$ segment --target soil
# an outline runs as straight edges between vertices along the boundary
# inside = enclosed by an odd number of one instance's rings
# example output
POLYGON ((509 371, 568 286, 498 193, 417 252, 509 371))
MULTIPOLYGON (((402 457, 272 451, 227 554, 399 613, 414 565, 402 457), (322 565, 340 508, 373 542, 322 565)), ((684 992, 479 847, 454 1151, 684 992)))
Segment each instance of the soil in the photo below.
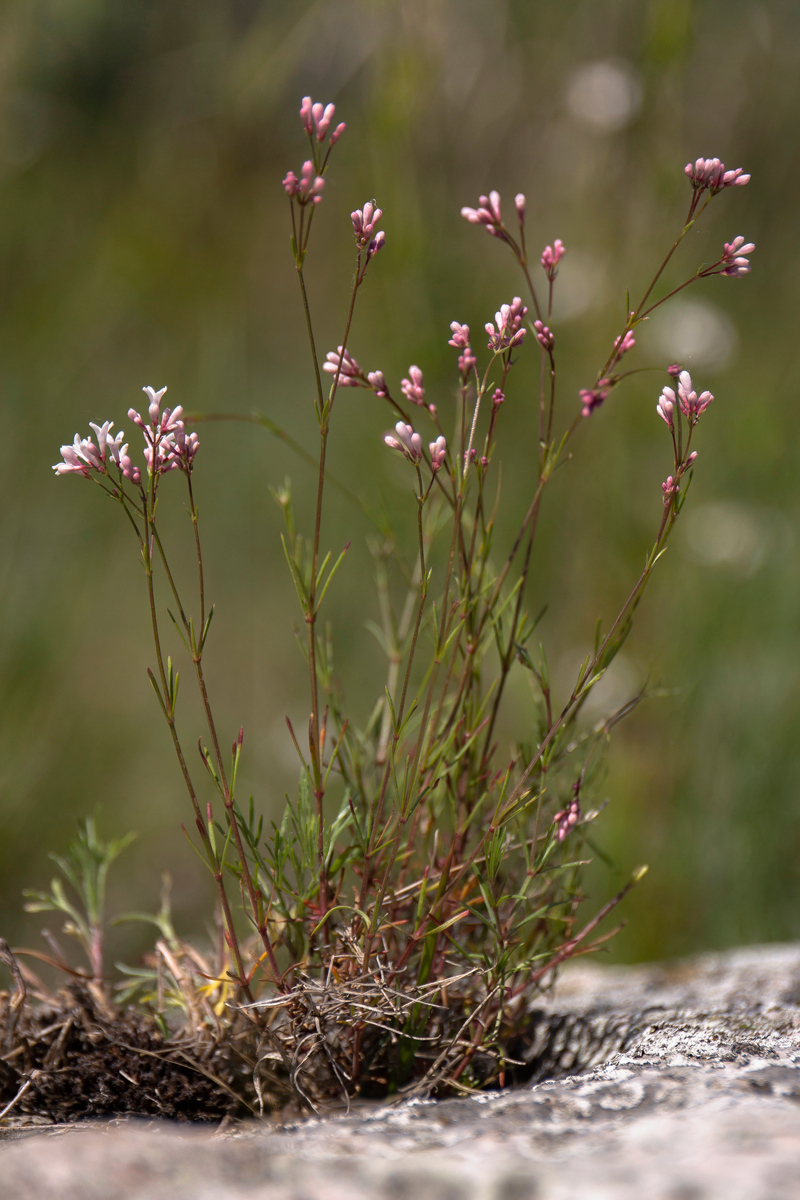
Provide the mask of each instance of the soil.
POLYGON ((585 962, 566 969, 551 1001, 534 1018, 540 1032, 530 1037, 533 1058, 549 1037, 549 1053, 578 1066, 584 1053, 597 1056, 596 1065, 581 1073, 462 1098, 357 1106, 350 1115, 319 1120, 246 1122, 225 1118, 213 1133, 187 1123, 122 1120, 13 1129, 1 1121, 0 1170, 4 1195, 31 1200, 49 1192, 63 1200, 368 1200, 680 1200, 797 1200, 800 1182, 800 945, 752 948, 659 966, 605 968, 585 962))

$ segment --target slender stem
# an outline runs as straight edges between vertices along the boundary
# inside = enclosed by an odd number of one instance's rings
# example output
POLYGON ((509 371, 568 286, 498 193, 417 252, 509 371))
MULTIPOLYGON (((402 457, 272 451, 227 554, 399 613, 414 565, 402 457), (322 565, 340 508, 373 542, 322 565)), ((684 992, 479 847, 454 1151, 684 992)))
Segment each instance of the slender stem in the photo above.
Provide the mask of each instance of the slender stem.
POLYGON ((189 495, 191 519, 193 525, 198 566, 198 580, 200 607, 200 623, 201 639, 205 626, 205 597, 203 564, 198 525, 198 514, 193 494, 191 471, 187 472, 186 477, 189 495))
MULTIPOLYGON (((318 582, 319 550, 325 477, 325 467, 330 419, 349 336, 358 288, 363 280, 362 255, 359 249, 346 326, 338 366, 327 403, 323 399, 320 369, 302 263, 302 255, 296 256, 296 265, 316 381, 318 418, 320 427, 320 443, 316 505, 311 567, 306 615, 308 630, 308 653, 311 702, 310 735, 311 763, 317 812, 317 844, 320 916, 325 917, 328 904, 328 886, 324 850, 324 792, 322 778, 322 757, 325 749, 320 743, 320 721, 316 653, 317 586, 318 582)), ((294 223, 294 205, 292 205, 292 217, 294 223)))
MULTIPOLYGON (((169 692, 163 658, 155 599, 153 572, 153 547, 156 543, 163 558, 163 551, 154 523, 154 513, 156 490, 156 477, 154 473, 150 479, 149 495, 142 487, 142 499, 145 535, 142 544, 152 628, 163 699, 162 705, 181 770, 195 814, 197 828, 200 833, 225 913, 229 936, 229 943, 237 973, 239 983, 248 998, 253 999, 246 978, 237 936, 218 859, 211 844, 205 820, 198 801, 175 725, 174 712, 169 702, 169 692)), ((169 579, 175 592, 174 583, 169 579)))

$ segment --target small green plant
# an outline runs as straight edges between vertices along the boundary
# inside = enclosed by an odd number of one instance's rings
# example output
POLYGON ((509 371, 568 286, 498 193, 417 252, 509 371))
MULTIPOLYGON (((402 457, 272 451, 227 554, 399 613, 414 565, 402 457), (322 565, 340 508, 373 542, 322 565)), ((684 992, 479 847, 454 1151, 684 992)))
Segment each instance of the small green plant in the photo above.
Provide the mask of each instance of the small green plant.
MULTIPOLYGON (((49 892, 26 890, 24 894, 30 898, 25 906, 26 911, 33 913, 55 911, 66 917, 62 932, 78 940, 87 958, 92 982, 104 992, 106 987, 104 948, 106 886, 109 867, 136 836, 132 834, 105 842, 100 839, 97 832, 96 817, 88 817, 78 823, 78 836, 68 845, 64 855, 50 854, 63 878, 75 894, 75 898, 70 900, 61 877, 56 876, 52 879, 49 892)), ((57 965, 62 965, 65 961, 58 945, 54 943, 57 965)))
MULTIPOLYGON (((132 980, 164 1012, 163 964, 171 970, 171 995, 193 1022, 246 1018, 257 1041, 251 1068, 258 1098, 294 1095, 312 1106, 336 1093, 369 1095, 503 1084, 514 1066, 508 1048, 526 1020, 526 1003, 564 961, 604 942, 598 926, 643 875, 643 867, 582 926, 578 919, 591 823, 599 816, 603 756, 611 730, 640 697, 592 724, 585 720, 586 702, 630 635, 633 619, 685 501, 695 462, 696 426, 714 396, 697 392, 687 371, 672 363, 656 407, 669 432, 667 478, 653 494, 653 542, 638 576, 623 588, 617 613, 596 628, 594 644, 565 695, 556 695, 529 601, 532 556, 548 485, 594 417, 631 372, 621 365, 636 343, 635 332, 672 294, 711 276, 746 275, 752 246, 737 238, 666 296, 653 297, 665 268, 713 198, 750 178, 712 158, 687 166, 692 198, 676 238, 638 304, 626 296, 624 321, 594 382, 573 401, 557 392, 556 337, 550 325, 563 243, 546 246, 535 265, 529 254, 525 196, 516 196, 513 227, 506 226, 496 191, 461 213, 510 250, 524 290, 487 322, 485 351, 462 322, 451 322, 449 343, 457 357, 452 395, 428 396, 422 370, 414 364, 395 392, 381 370, 364 371, 350 350, 359 298, 386 243, 374 200, 353 211, 354 267, 341 344, 324 359, 318 352, 305 270, 331 154, 345 126, 332 127, 334 109, 304 99, 300 113, 310 151, 299 175, 286 175, 292 251, 309 345, 318 443, 316 455, 294 446, 317 470, 314 528, 306 535, 297 529, 289 483, 273 493, 285 516, 283 549, 302 613, 309 691, 308 729, 287 728, 299 761, 298 795, 271 826, 236 794, 244 730, 226 747, 215 720, 203 666, 214 608, 207 604, 199 520, 192 484, 199 437, 186 426, 211 417, 163 407, 164 389, 145 388, 149 409, 127 414, 144 436, 145 466, 134 465, 121 432, 112 437, 112 422, 92 426, 98 441, 77 436, 55 471, 89 478, 122 510, 141 555, 156 656, 150 676, 189 796, 195 846, 215 882, 223 940, 216 973, 195 958, 194 994, 178 959, 178 941, 162 909, 157 964, 132 980), (322 622, 323 601, 343 570, 349 543, 338 553, 323 546, 329 434, 345 388, 360 389, 393 415, 385 451, 403 458, 417 534, 408 548, 367 502, 336 483, 372 520, 380 621, 371 626, 386 659, 385 686, 368 713, 352 715, 335 679, 333 634, 322 622), (514 366, 532 345, 540 366, 532 435, 531 484, 516 535, 507 546, 498 535, 499 472, 504 405, 517 402, 514 366), (196 782, 178 725, 178 669, 166 646, 167 615, 197 684, 205 715, 206 740, 199 743, 206 784, 196 782), (173 501, 171 476, 185 488, 197 569, 191 603, 161 535, 160 505, 173 501), (497 742, 501 712, 512 670, 527 675, 532 693, 527 735, 507 755, 497 742), (244 937, 233 912, 240 896, 250 932, 244 937), (189 999, 202 987, 214 992, 214 1006, 189 999)), ((86 919, 67 904, 60 884, 35 904, 68 912, 69 928, 86 946, 95 980, 102 980, 101 890, 110 856, 87 823, 85 835, 60 867, 75 888, 85 893, 86 919)), ((290 438, 265 417, 262 422, 292 446, 290 438)))

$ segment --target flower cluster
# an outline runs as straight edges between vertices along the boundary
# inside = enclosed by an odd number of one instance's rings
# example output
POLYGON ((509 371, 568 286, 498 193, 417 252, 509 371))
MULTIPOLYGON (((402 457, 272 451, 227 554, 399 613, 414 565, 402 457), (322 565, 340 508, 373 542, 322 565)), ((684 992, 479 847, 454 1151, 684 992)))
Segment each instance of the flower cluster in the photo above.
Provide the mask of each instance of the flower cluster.
POLYGON ((391 434, 386 434, 384 438, 386 445, 399 451, 412 462, 416 464, 420 462, 422 455, 422 440, 420 435, 414 431, 412 426, 400 420, 395 427, 396 437, 391 434))
POLYGON ((673 389, 665 386, 657 403, 656 410, 658 414, 670 429, 674 429, 673 412, 674 414, 675 396, 673 389))
MULTIPOLYGON (((470 207, 462 207, 461 216, 471 223, 484 225, 489 233, 494 236, 503 236, 504 230, 501 209, 501 197, 497 191, 493 191, 487 196, 482 194, 479 198, 479 207, 475 209, 470 207)), ((523 204, 522 208, 524 214, 524 197, 522 197, 523 204)))
POLYGON ((147 421, 132 407, 128 412, 129 419, 142 429, 145 440, 144 454, 150 475, 159 475, 174 469, 190 470, 199 445, 196 433, 186 434, 182 418, 183 410, 181 405, 172 410, 166 408, 161 413, 161 405, 166 386, 158 391, 146 385, 143 389, 150 401, 147 421))
POLYGON ((485 328, 489 338, 488 348, 496 352, 516 346, 522 343, 526 334, 526 329, 521 325, 528 311, 520 297, 515 297, 510 305, 504 304, 495 315, 497 330, 493 323, 487 323, 485 328))
POLYGON ((89 479, 91 470, 107 476, 109 461, 113 462, 123 477, 136 484, 140 483, 141 477, 139 468, 133 466, 128 453, 128 443, 122 444, 123 434, 121 430, 113 439, 109 435, 114 422, 104 422, 102 426, 89 422, 97 438, 97 445, 89 438, 81 438, 76 432, 73 445, 65 445, 60 448, 63 461, 53 466, 56 475, 78 473, 89 479))
POLYGON ((556 839, 562 843, 568 834, 580 820, 582 813, 579 799, 576 797, 570 803, 568 807, 555 814, 554 821, 556 839))
POLYGON ((694 389, 691 377, 688 371, 684 370, 679 373, 677 394, 671 387, 665 387, 657 404, 657 412, 671 430, 673 426, 673 416, 676 403, 692 427, 715 397, 708 391, 702 392, 699 396, 694 389))
POLYGON ((554 280, 557 274, 557 267, 560 260, 566 251, 563 242, 556 238, 552 246, 548 245, 545 248, 541 256, 541 264, 547 275, 550 282, 554 280))
MULTIPOLYGON (((147 422, 135 409, 129 409, 128 417, 143 430, 145 442, 144 454, 150 475, 160 475, 167 471, 178 469, 190 472, 199 444, 197 433, 187 434, 182 417, 183 411, 181 406, 161 412, 161 402, 166 388, 156 391, 151 387, 144 387, 150 401, 147 422)), ((89 422, 97 438, 97 445, 89 438, 82 438, 76 434, 72 445, 61 446, 62 462, 54 465, 53 469, 57 475, 76 473, 90 479, 92 470, 101 475, 109 475, 109 469, 113 464, 121 477, 136 485, 141 485, 141 470, 131 462, 122 430, 112 437, 110 433, 114 423, 106 421, 101 425, 89 422)))
POLYGON ((340 345, 335 352, 328 352, 326 356, 327 361, 323 363, 322 370, 336 376, 337 386, 346 387, 367 386, 363 370, 350 353, 340 345))
POLYGON ((534 328, 536 333, 537 339, 544 350, 551 351, 554 346, 554 335, 548 326, 547 326, 540 320, 534 321, 534 328))
POLYGON ((746 256, 752 253, 756 245, 752 243, 745 243, 744 236, 738 235, 731 244, 725 243, 722 261, 725 265, 720 273, 725 276, 732 277, 742 277, 751 271, 751 266, 749 260, 746 256))
POLYGON ((458 363, 460 374, 465 377, 474 369, 477 361, 470 345, 470 331, 468 326, 453 320, 450 325, 452 335, 447 344, 464 352, 459 355, 458 363))
POLYGON ((626 353, 635 346, 636 341, 632 330, 628 330, 625 334, 617 337, 614 342, 614 361, 618 362, 623 356, 626 353))
POLYGON ((445 462, 447 451, 447 446, 445 437, 441 434, 435 441, 429 444, 429 450, 431 458, 431 464, 434 472, 438 471, 445 462))
POLYGON ((402 393, 410 402, 420 406, 424 405, 424 400, 425 390, 423 384, 423 374, 419 367, 412 365, 409 369, 409 374, 410 378, 404 378, 401 382, 401 389, 402 393))
MULTIPOLYGON (((289 171, 283 181, 283 186, 290 199, 296 199, 301 206, 319 203, 325 182, 322 176, 327 162, 327 153, 323 159, 319 147, 327 137, 335 112, 335 106, 331 104, 313 103, 311 97, 305 96, 302 102, 300 110, 301 121, 312 142, 312 159, 304 162, 299 179, 293 171, 289 171)), ((329 136, 329 149, 333 147, 347 127, 341 122, 329 136)))
POLYGON ((376 397, 385 398, 389 397, 389 392, 383 372, 379 370, 375 371, 369 372, 367 376, 368 381, 373 390, 376 397))
POLYGON ((385 234, 381 231, 375 232, 375 227, 382 215, 382 210, 376 207, 373 200, 364 204, 363 209, 358 209, 351 213, 351 219, 359 250, 366 250, 368 260, 385 245, 385 234))
POLYGON ((752 176, 743 173, 742 167, 726 171, 725 164, 718 158, 705 159, 699 157, 695 163, 688 163, 685 168, 685 173, 696 192, 700 193, 708 188, 713 194, 727 187, 736 185, 741 186, 747 184, 752 176))
POLYGON ((596 386, 591 389, 580 389, 579 396, 582 406, 582 415, 588 418, 593 412, 597 408, 603 403, 610 393, 611 389, 611 379, 605 378, 599 380, 596 386))
MULTIPOLYGON (((331 103, 325 106, 321 102, 313 103, 311 97, 305 96, 301 102, 300 115, 304 128, 311 138, 315 136, 318 142, 323 142, 330 127, 335 113, 335 106, 331 103)), ((345 123, 339 123, 331 134, 330 139, 330 145, 334 146, 345 130, 345 123)))
POLYGON ((293 171, 289 171, 283 181, 283 186, 289 198, 297 198, 299 205, 314 204, 319 203, 325 182, 321 175, 317 175, 312 161, 308 160, 303 165, 300 178, 295 175, 293 171))

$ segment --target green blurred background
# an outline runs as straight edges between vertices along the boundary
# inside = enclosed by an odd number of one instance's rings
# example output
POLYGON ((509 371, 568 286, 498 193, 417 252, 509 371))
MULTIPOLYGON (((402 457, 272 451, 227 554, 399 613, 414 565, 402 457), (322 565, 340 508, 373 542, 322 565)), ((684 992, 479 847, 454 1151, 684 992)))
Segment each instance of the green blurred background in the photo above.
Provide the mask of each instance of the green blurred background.
MULTIPOLYGON (((323 350, 339 342, 353 258, 348 211, 374 195, 384 209, 387 246, 371 270, 350 341, 357 359, 395 381, 417 362, 445 421, 452 411, 454 352, 445 344, 453 318, 478 328, 521 287, 505 248, 458 218, 487 189, 527 192, 529 245, 566 241, 557 310, 564 418, 602 360, 623 313, 625 288, 641 291, 688 205, 685 161, 710 154, 753 173, 751 186, 724 194, 681 252, 673 283, 741 232, 758 245, 750 278, 709 280, 643 331, 631 367, 682 360, 718 397, 699 428, 700 459, 686 515, 606 688, 605 703, 624 698, 647 676, 661 689, 616 734, 606 789, 611 802, 595 832, 620 873, 592 868, 586 892, 597 903, 640 861, 651 864, 611 952, 626 961, 800 935, 800 749, 797 374, 800 9, 796 3, 713 0, 191 0, 5 0, 0 13, 0 374, 2 434, 2 656, 0 668, 0 934, 31 944, 40 920, 21 913, 21 888, 48 883, 48 851, 61 849, 79 817, 100 806, 106 834, 140 833, 118 866, 111 908, 156 908, 161 868, 173 871, 177 922, 184 932, 201 932, 212 909, 211 884, 179 830, 189 808, 144 667, 152 661, 141 566, 120 514, 82 480, 53 478, 58 446, 95 419, 122 423, 148 382, 191 410, 261 411, 312 444, 311 384, 280 179, 306 156, 297 112, 302 94, 333 101, 347 125, 316 220, 308 275, 323 350)), ((302 527, 309 528, 311 472, 265 431, 248 425, 203 426, 196 476, 215 620, 206 660, 225 737, 246 726, 244 787, 274 816, 297 775, 283 715, 304 723, 306 669, 290 631, 299 614, 279 544, 280 515, 267 489, 291 473, 302 527)), ((531 607, 551 606, 541 629, 556 680, 563 688, 590 644, 597 615, 610 619, 636 575, 660 515, 660 483, 670 468, 669 440, 653 409, 664 375, 639 374, 580 431, 573 460, 551 486, 534 567, 531 607)), ((382 685, 381 654, 363 622, 377 613, 365 519, 332 493, 322 540, 336 550, 352 538, 347 564, 329 595, 340 674, 361 717, 382 685)), ((340 394, 330 465, 363 495, 398 512, 399 537, 410 539, 414 507, 402 467, 380 445, 386 410, 363 391, 340 394)), ((503 415, 505 545, 526 504, 535 452, 530 401, 534 356, 513 381, 503 415)), ((176 479, 166 480, 164 518, 177 548, 189 532, 176 479)), ((189 747, 202 729, 186 678, 181 727, 189 747)), ((505 735, 524 727, 524 688, 514 680, 505 735)), ((115 935, 114 953, 135 956, 143 935, 130 929, 115 935)))

